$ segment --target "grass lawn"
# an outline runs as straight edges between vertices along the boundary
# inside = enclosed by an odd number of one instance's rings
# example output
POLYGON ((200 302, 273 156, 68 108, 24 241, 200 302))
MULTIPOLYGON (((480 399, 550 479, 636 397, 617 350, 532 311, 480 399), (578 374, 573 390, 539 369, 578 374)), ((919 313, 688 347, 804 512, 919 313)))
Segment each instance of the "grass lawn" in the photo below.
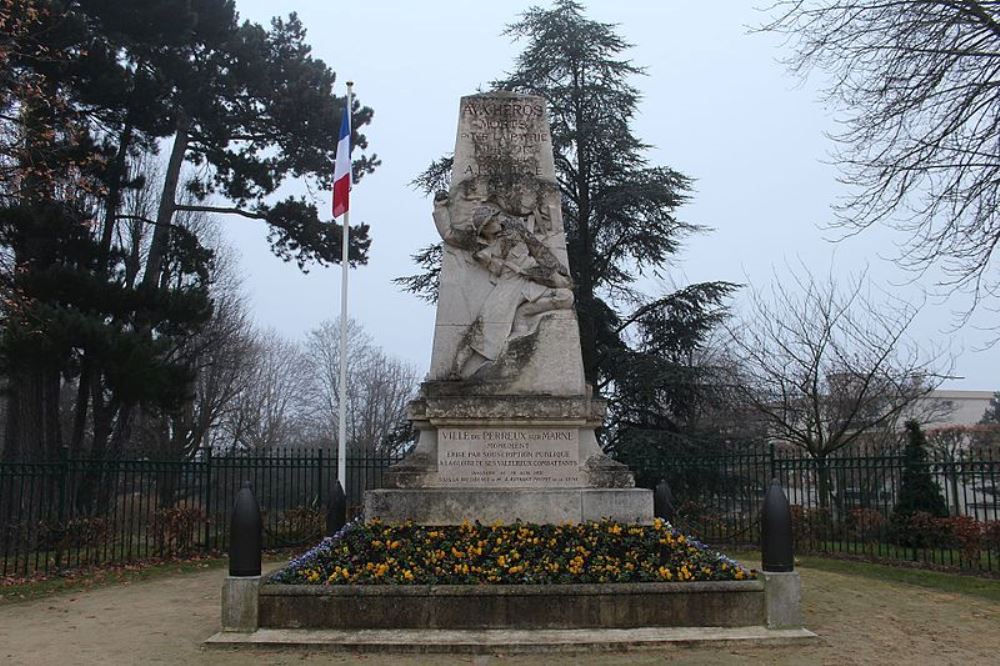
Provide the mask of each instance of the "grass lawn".
MULTIPOLYGON (((0 606, 38 599, 55 595, 117 585, 125 586, 142 581, 174 575, 224 568, 229 560, 225 557, 208 557, 127 564, 76 570, 63 575, 54 575, 26 580, 11 578, 0 580, 0 606)), ((286 551, 265 553, 263 560, 265 565, 286 562, 290 553, 286 551)))
POLYGON ((997 554, 984 550, 979 551, 978 558, 971 561, 964 558, 962 551, 954 548, 910 548, 882 542, 858 542, 828 541, 809 544, 811 552, 822 553, 842 553, 867 556, 910 563, 925 562, 957 569, 1000 573, 1000 558, 997 554))
POLYGON ((102 586, 115 585, 125 585, 166 575, 183 574, 220 567, 226 564, 226 558, 217 557, 198 560, 183 560, 163 562, 151 564, 134 564, 102 567, 78 570, 68 575, 55 575, 18 582, 12 578, 0 585, 0 605, 27 601, 62 593, 76 592, 102 586))
MULTIPOLYGON (((965 574, 864 562, 811 555, 796 556, 797 566, 806 568, 882 581, 907 584, 954 594, 970 595, 1000 603, 1000 579, 988 578, 965 574)), ((732 553, 740 561, 759 569, 760 565, 760 551, 741 551, 732 553)))

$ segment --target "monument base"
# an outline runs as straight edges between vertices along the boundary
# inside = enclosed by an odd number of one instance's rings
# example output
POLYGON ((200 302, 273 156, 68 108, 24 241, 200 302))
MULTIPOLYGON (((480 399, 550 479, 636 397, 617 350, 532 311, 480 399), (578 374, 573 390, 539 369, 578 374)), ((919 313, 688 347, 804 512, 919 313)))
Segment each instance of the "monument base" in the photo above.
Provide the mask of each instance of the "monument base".
POLYGON ((380 489, 365 492, 364 517, 366 521, 376 518, 388 523, 400 523, 410 520, 418 524, 435 525, 458 525, 465 521, 489 524, 499 520, 506 524, 516 521, 545 524, 574 523, 600 520, 604 518, 626 523, 650 524, 653 519, 653 491, 639 488, 564 488, 542 489, 524 488, 502 489, 467 488, 412 488, 408 489, 380 489))
POLYGON ((660 627, 725 627, 768 626, 763 580, 706 582, 599 584, 527 585, 295 585, 267 583, 260 589, 260 627, 272 629, 558 629, 660 627))

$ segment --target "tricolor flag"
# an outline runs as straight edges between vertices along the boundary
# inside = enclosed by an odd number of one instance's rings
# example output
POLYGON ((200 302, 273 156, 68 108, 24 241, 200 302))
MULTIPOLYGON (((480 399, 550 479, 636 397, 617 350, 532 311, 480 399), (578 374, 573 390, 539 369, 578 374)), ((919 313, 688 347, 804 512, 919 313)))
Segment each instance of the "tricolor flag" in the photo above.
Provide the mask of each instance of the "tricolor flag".
POLYGON ((334 218, 341 216, 349 210, 349 196, 351 185, 351 174, 350 145, 351 137, 349 101, 345 103, 345 108, 340 130, 338 143, 336 152, 333 191, 333 203, 332 210, 334 218))

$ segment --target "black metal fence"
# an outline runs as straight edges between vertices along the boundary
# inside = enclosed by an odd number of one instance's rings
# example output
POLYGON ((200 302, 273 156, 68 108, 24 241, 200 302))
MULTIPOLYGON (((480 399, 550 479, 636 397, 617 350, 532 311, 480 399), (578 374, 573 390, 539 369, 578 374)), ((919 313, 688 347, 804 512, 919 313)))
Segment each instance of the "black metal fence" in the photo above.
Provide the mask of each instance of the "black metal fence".
MULTIPOLYGON (((47 463, 0 463, 0 576, 24 576, 99 564, 128 562, 148 558, 225 551, 228 547, 228 523, 233 497, 245 481, 251 481, 264 514, 266 547, 298 546, 315 542, 324 530, 326 503, 336 478, 336 455, 324 450, 273 451, 251 455, 212 455, 207 449, 189 461, 68 459, 47 463)), ((771 447, 716 456, 675 458, 665 474, 675 498, 677 525, 712 545, 759 545, 759 511, 769 479, 779 478, 792 504, 797 551, 921 562, 982 572, 1000 573, 1000 460, 991 452, 934 455, 924 464, 948 505, 949 517, 916 514, 903 521, 894 513, 905 465, 902 451, 841 454, 819 461, 800 451, 771 447)), ((363 490, 381 487, 383 473, 398 457, 348 457, 346 473, 349 514, 359 511, 363 490)))
POLYGON ((771 478, 779 479, 792 505, 797 552, 911 561, 989 573, 1000 573, 1000 461, 991 450, 952 453, 932 452, 922 468, 931 476, 947 506, 948 517, 921 513, 904 516, 895 511, 905 466, 902 450, 841 453, 820 461, 799 450, 781 450, 773 446, 725 455, 677 458, 670 463, 666 478, 673 492, 678 526, 717 546, 757 546, 760 542, 759 511, 762 497, 771 478))
MULTIPOLYGON (((338 475, 335 451, 294 449, 261 453, 219 455, 203 449, 195 460, 171 461, 152 459, 107 460, 71 459, 42 463, 0 463, 0 576, 24 576, 98 564, 128 562, 147 558, 218 552, 228 548, 228 525, 233 499, 244 482, 251 482, 264 514, 264 544, 272 548, 308 544, 321 538, 325 523, 326 502, 338 475)), ((348 457, 346 475, 349 514, 359 510, 364 490, 381 486, 383 473, 399 457, 348 457)))

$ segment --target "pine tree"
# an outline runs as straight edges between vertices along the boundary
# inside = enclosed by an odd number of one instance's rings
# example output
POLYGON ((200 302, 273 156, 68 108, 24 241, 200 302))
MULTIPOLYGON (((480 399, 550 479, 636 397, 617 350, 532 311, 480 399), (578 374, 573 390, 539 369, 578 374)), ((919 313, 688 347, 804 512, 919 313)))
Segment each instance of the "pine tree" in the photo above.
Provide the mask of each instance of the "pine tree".
POLYGON ((891 520, 892 530, 899 544, 915 547, 925 547, 934 545, 936 531, 932 524, 914 524, 914 517, 921 518, 925 515, 935 518, 948 517, 948 508, 939 486, 933 478, 927 455, 927 442, 924 432, 917 421, 911 420, 905 423, 907 442, 904 452, 903 468, 899 491, 891 520))
MULTIPOLYGON (((333 95, 334 72, 311 54, 302 25, 294 15, 265 26, 239 22, 232 0, 152 0, 136 3, 0 0, 0 19, 13 29, 0 41, 0 110, 10 122, 0 134, 0 232, 17 271, 4 276, 3 360, 6 364, 8 406, 23 426, 9 427, 5 454, 50 457, 60 444, 60 385, 75 384, 76 398, 67 429, 72 450, 82 452, 88 435, 92 454, 127 438, 131 414, 141 407, 175 411, 190 395, 190 372, 173 353, 184 339, 195 334, 211 313, 208 290, 213 256, 185 226, 182 216, 197 211, 239 214, 267 225, 274 254, 300 264, 340 262, 341 229, 322 220, 315 205, 302 199, 273 200, 277 190, 288 177, 306 178, 319 190, 328 184, 344 100, 333 95), (126 209, 125 200, 150 184, 154 172, 142 168, 144 156, 156 153, 164 138, 174 138, 157 212, 126 209), (66 235, 39 245, 29 232, 43 226, 66 235), (184 182, 183 165, 195 165, 199 178, 184 182), (66 284, 53 286, 47 274, 62 269, 66 284), (47 263, 32 259, 39 247, 47 253, 47 263), (37 353, 26 354, 25 341, 38 345, 37 353), (224 198, 227 205, 214 205, 208 197, 224 198), (41 353, 51 345, 60 353, 41 353)), ((352 230, 351 262, 364 264, 369 243, 366 225, 352 230)), ((355 160, 355 178, 373 170, 379 160, 360 153, 355 160)), ((372 110, 355 103, 354 128, 362 129, 371 119, 372 110)), ((354 146, 365 149, 367 139, 356 130, 354 146)))

